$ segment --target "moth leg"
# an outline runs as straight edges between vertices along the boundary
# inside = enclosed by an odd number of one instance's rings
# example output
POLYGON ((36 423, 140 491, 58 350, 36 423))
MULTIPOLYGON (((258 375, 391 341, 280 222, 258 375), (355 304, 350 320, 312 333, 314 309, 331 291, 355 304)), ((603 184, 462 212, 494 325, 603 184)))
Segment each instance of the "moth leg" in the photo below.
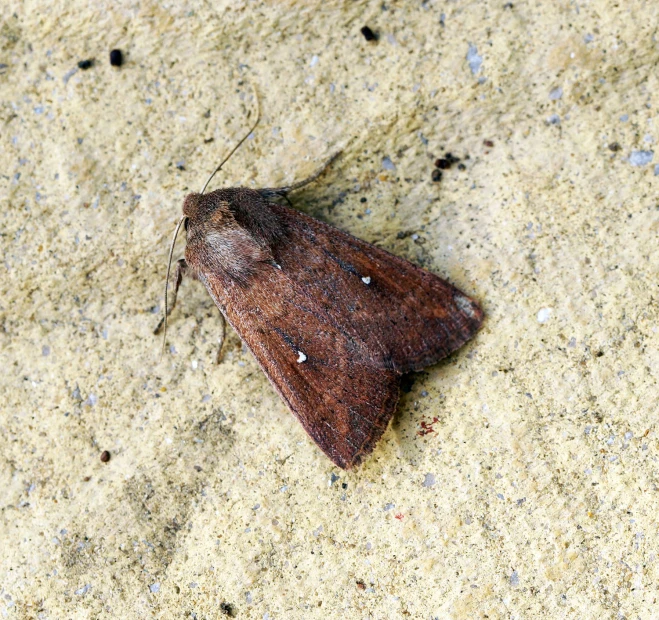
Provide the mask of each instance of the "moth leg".
MULTIPOLYGON (((194 278, 194 274, 189 269, 187 263, 183 257, 177 261, 177 265, 173 280, 174 282, 174 288, 172 294, 172 298, 166 313, 167 318, 171 314, 176 304, 178 290, 184 276, 189 276, 194 278)), ((155 328, 153 333, 157 335, 161 331, 165 321, 164 315, 163 317, 155 328)))
POLYGON ((315 172, 310 176, 298 182, 291 185, 278 188, 266 188, 258 190, 263 197, 267 199, 277 197, 282 197, 286 198, 288 193, 301 188, 313 182, 324 173, 329 166, 334 162, 341 153, 341 151, 337 151, 315 172))
POLYGON ((216 364, 220 363, 222 359, 222 354, 226 336, 226 320, 223 314, 220 311, 220 316, 222 324, 222 332, 216 357, 216 364))

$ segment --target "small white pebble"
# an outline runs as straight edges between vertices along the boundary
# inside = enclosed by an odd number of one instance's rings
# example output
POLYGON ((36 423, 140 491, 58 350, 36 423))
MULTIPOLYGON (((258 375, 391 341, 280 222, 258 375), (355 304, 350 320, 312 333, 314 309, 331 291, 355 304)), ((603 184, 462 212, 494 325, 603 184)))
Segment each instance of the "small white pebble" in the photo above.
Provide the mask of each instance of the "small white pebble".
POLYGON ((542 308, 537 314, 537 319, 539 323, 544 323, 548 321, 550 317, 552 312, 552 308, 542 308))
POLYGON ((557 87, 553 89, 552 89, 549 94, 549 99, 552 100, 558 100, 562 98, 563 94, 563 90, 561 87, 557 87))
POLYGON ((297 363, 302 363, 306 361, 307 360, 307 356, 301 351, 298 351, 298 354, 297 363))
POLYGON ((629 163, 633 166, 643 166, 651 163, 654 155, 654 152, 651 150, 635 150, 637 151, 632 151, 629 157, 629 163))
POLYGON ((371 278, 367 276, 366 277, 362 277, 361 279, 364 283, 368 285, 371 281, 371 278))
POLYGON ((384 157, 382 161, 382 167, 386 170, 395 170, 396 168, 395 164, 392 161, 389 157, 384 157))

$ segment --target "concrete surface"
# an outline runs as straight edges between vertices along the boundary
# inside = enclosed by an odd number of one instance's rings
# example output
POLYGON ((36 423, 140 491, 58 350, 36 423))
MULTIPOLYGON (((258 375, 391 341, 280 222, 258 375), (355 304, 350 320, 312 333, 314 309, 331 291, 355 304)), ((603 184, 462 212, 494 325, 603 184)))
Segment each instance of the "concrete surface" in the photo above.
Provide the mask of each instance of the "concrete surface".
POLYGON ((0 8, 1 217, 2 273, 0 284, 0 616, 10 618, 383 618, 659 618, 657 426, 659 206, 657 2, 442 2, 107 2, 10 0, 0 8), (170 326, 168 351, 162 363, 153 329, 159 318, 169 241, 186 192, 199 190, 211 170, 245 132, 254 113, 253 88, 259 93, 263 120, 213 185, 273 186, 305 177, 338 147, 345 153, 318 182, 293 196, 295 206, 441 274, 483 303, 488 320, 476 339, 448 360, 416 376, 375 454, 359 470, 346 474, 330 464, 283 405, 233 332, 222 365, 212 363, 220 328, 216 310, 200 284, 186 281, 170 326), (464 171, 454 166, 433 183, 433 161, 448 151, 463 159, 464 171), (116 46, 127 55, 123 67, 110 67, 108 54, 116 46), (365 24, 380 36, 371 43, 359 33, 365 24), (84 71, 76 63, 92 57, 96 64, 84 71))

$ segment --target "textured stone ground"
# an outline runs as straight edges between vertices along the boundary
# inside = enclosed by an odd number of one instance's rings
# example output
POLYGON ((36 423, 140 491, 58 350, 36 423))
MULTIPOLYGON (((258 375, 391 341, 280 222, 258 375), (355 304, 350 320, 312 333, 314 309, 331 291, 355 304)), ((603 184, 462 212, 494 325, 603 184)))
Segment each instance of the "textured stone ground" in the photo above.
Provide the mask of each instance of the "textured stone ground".
POLYGON ((657 427, 659 168, 657 3, 648 2, 191 2, 10 2, 0 7, 1 202, 0 369, 0 615, 10 618, 218 618, 224 606, 239 618, 650 618, 659 616, 657 427), (257 89, 263 114, 260 126, 213 184, 271 186, 303 178, 339 147, 345 152, 321 180, 293 196, 295 206, 446 277, 482 303, 488 320, 476 339, 448 360, 417 375, 375 454, 355 473, 337 470, 308 439, 232 331, 222 365, 212 363, 220 327, 216 309, 199 283, 186 282, 168 334, 172 349, 159 361, 160 340, 151 334, 160 314, 169 240, 186 192, 199 190, 208 174, 248 127, 257 89), (462 159, 465 169, 452 168, 432 182, 433 161, 448 151, 462 159), (107 54, 116 46, 127 54, 124 67, 111 68, 107 54), (380 38, 368 43, 359 31, 367 23, 380 38), (85 71, 76 64, 91 57, 97 62, 85 71))

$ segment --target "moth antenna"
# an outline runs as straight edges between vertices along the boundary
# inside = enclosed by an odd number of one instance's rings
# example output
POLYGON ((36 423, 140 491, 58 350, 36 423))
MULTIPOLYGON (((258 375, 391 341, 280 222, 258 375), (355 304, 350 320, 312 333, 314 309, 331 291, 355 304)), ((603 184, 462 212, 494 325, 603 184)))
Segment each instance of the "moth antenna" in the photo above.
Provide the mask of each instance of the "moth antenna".
POLYGON ((169 281, 174 248, 177 237, 181 227, 187 218, 187 216, 183 215, 178 222, 172 241, 170 249, 167 269, 166 278, 164 299, 165 301, 165 309, 163 327, 163 344, 161 354, 161 360, 165 353, 168 311, 168 287, 169 281))
POLYGON ((225 158, 212 173, 199 193, 204 194, 207 187, 214 176, 248 138, 254 130, 258 124, 260 119, 260 103, 258 98, 258 94, 255 88, 252 86, 256 103, 256 119, 252 126, 244 137, 239 141, 225 158))
POLYGON ((319 169, 310 176, 302 180, 291 185, 277 188, 266 188, 258 190, 261 195, 267 198, 280 196, 286 199, 290 206, 290 203, 287 194, 293 191, 301 188, 313 182, 324 173, 327 168, 341 155, 342 151, 340 150, 333 154, 330 158, 325 161, 319 169))
POLYGON ((279 188, 279 190, 288 193, 301 188, 313 182, 320 177, 335 160, 341 155, 342 151, 340 150, 334 153, 323 163, 319 169, 315 171, 312 175, 302 180, 284 188, 279 188))

